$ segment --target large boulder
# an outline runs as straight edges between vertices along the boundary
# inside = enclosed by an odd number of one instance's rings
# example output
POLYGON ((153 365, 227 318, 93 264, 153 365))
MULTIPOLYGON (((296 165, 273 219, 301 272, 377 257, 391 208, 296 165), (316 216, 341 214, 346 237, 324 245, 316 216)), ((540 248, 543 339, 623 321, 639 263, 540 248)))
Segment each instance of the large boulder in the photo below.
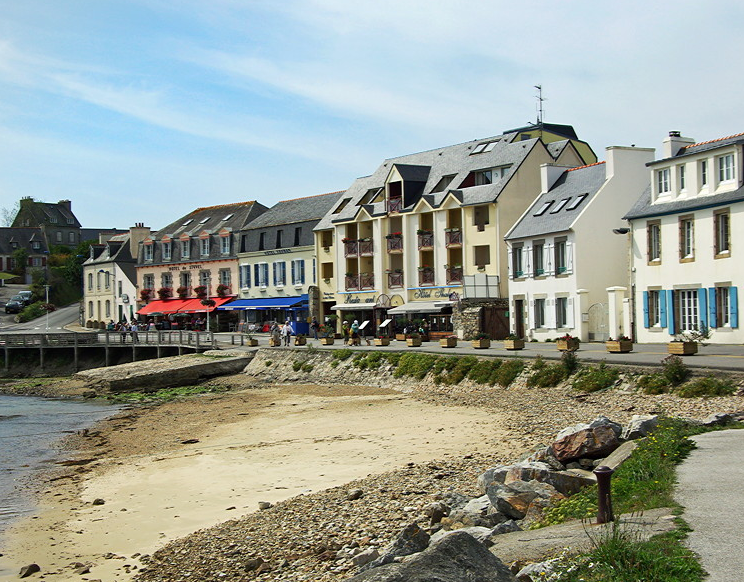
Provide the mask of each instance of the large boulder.
POLYGON ((568 496, 575 493, 585 486, 595 483, 596 479, 591 472, 580 470, 572 470, 558 471, 552 470, 548 464, 542 462, 527 461, 510 466, 500 467, 497 474, 500 478, 503 474, 503 480, 493 479, 486 488, 486 494, 489 486, 510 483, 518 481, 537 481, 550 484, 557 489, 559 493, 568 496))
POLYGON ((559 440, 570 435, 583 430, 595 428, 601 426, 606 426, 611 428, 616 434, 619 439, 621 435, 622 429, 620 424, 612 421, 608 418, 604 416, 599 416, 589 423, 581 423, 565 428, 558 433, 555 440, 559 440))
POLYGON ((631 419, 630 423, 624 428, 622 435, 622 440, 633 440, 647 436, 656 429, 659 421, 659 415, 634 415, 631 419))
POLYGON ((547 464, 551 469, 560 471, 566 468, 556 457, 551 446, 545 446, 547 447, 542 447, 535 451, 524 460, 528 462, 538 462, 547 464))
POLYGON ((389 564, 363 572, 351 578, 346 582, 516 582, 516 579, 507 566, 468 533, 458 531, 446 536, 423 551, 398 563, 389 564))
POLYGON ((620 444, 617 434, 611 426, 601 425, 583 429, 556 440, 551 446, 556 458, 563 464, 583 458, 597 459, 605 457, 614 451, 620 444))
MULTIPOLYGON (((556 501, 564 497, 552 485, 534 480, 528 482, 522 481, 516 481, 504 484, 492 484, 488 490, 488 496, 493 506, 501 513, 512 519, 520 520, 524 518, 536 498, 540 498, 545 501, 556 501)), ((542 502, 541 507, 546 506, 542 502)))
POLYGON ((485 493, 488 486, 494 483, 503 483, 510 468, 510 466, 500 465, 489 469, 477 477, 477 484, 480 490, 485 493))
POLYGON ((375 568, 392 562, 397 558, 417 553, 422 551, 429 545, 430 537, 417 523, 412 523, 405 527, 401 533, 382 552, 380 557, 364 565, 363 569, 375 568))

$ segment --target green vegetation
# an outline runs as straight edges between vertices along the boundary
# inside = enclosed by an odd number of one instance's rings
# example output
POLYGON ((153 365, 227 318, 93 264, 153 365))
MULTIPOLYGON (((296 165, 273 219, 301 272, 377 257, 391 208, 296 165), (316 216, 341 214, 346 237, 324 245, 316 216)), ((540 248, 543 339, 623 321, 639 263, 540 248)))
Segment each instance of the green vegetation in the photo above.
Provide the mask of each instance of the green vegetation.
POLYGON ((266 360, 264 363, 264 364, 266 367, 270 367, 273 363, 273 361, 271 360, 266 360))
POLYGON ((532 366, 532 372, 527 380, 527 387, 551 387, 556 386, 566 379, 579 368, 579 363, 578 358, 574 352, 567 351, 562 354, 560 362, 553 364, 547 364, 541 356, 537 357, 532 366))
POLYGON ((737 386, 730 378, 720 378, 713 376, 707 376, 690 382, 678 388, 677 392, 679 396, 684 398, 701 397, 728 396, 733 394, 737 391, 737 386))
POLYGON ((641 376, 636 384, 645 394, 661 394, 674 391, 682 398, 728 396, 734 394, 738 387, 730 378, 722 378, 710 375, 685 383, 691 373, 680 357, 672 355, 662 360, 662 371, 641 376))
POLYGON ((304 362, 298 361, 297 360, 293 362, 292 367, 294 371, 299 371, 302 367, 304 362))
POLYGON ((430 371, 441 356, 423 353, 406 353, 401 355, 399 363, 394 373, 394 377, 399 378, 405 376, 410 376, 420 380, 424 378, 429 371, 430 371))
POLYGON ((36 302, 27 306, 22 309, 18 316, 18 321, 22 323, 30 321, 46 315, 46 310, 42 307, 43 303, 41 302, 36 302))
POLYGON ((333 350, 332 354, 334 359, 341 360, 345 360, 349 358, 355 352, 349 348, 340 348, 342 349, 333 350))
POLYGON ((308 363, 305 363, 301 365, 301 370, 306 373, 307 373, 311 372, 314 368, 314 366, 308 363))
POLYGON ((468 379, 480 384, 487 384, 491 385, 495 384, 495 375, 502 364, 501 360, 482 359, 473 365, 468 374, 468 379))
POLYGON ((355 355, 353 362, 354 366, 360 369, 366 369, 377 370, 386 360, 386 354, 379 352, 367 352, 365 353, 360 353, 355 355))
POLYGON ((491 378, 492 382, 502 387, 507 387, 520 375, 524 368, 524 362, 519 359, 510 359, 503 362, 501 366, 495 371, 491 378))
POLYGON ((109 400, 116 403, 126 403, 167 402, 178 398, 209 393, 218 393, 225 392, 229 390, 228 386, 198 385, 196 386, 186 386, 167 388, 162 389, 152 392, 132 392, 122 393, 110 396, 109 400))
POLYGON ((604 362, 600 362, 599 366, 591 366, 581 370, 578 374, 573 383, 573 389, 583 392, 594 392, 608 388, 614 385, 619 377, 619 371, 614 368, 608 368, 604 362))

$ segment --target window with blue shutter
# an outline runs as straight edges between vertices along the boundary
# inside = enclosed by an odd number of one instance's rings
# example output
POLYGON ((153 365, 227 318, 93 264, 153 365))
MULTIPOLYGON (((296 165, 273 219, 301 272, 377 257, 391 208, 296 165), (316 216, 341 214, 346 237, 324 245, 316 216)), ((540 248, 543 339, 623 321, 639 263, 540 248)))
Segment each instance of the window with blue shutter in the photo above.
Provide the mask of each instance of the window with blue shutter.
POLYGON ((708 323, 709 327, 713 328, 718 327, 717 300, 716 297, 716 288, 708 288, 708 308, 709 318, 708 323))
POLYGON ((698 288, 698 310, 701 328, 708 327, 708 320, 707 297, 707 292, 705 288, 698 288))
POLYGON ((260 265, 255 263, 254 268, 254 279, 257 286, 260 285, 260 265))
POLYGON ((673 335, 675 332, 674 305, 674 292, 671 290, 666 290, 667 316, 667 326, 669 330, 669 333, 673 335))
POLYGON ((658 291, 659 297, 659 306, 660 304, 659 312, 660 316, 659 319, 660 325, 663 329, 667 327, 667 305, 666 300, 667 296, 665 291, 662 290, 658 291))
POLYGON ((738 288, 732 286, 729 290, 730 307, 731 317, 731 328, 738 328, 738 288))
POLYGON ((643 295, 643 312, 644 328, 650 328, 649 319, 649 292, 644 290, 643 295))

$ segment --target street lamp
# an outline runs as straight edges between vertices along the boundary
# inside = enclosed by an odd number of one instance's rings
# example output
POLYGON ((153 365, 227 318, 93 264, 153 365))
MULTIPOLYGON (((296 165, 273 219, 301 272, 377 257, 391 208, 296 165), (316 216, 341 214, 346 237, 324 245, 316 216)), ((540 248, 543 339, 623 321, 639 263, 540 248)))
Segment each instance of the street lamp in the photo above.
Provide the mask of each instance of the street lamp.
POLYGON ((206 322, 206 330, 208 334, 210 331, 210 296, 211 278, 211 274, 207 272, 206 280, 207 286, 206 290, 207 294, 206 316, 207 321, 206 322))
POLYGON ((46 313, 46 328, 47 334, 49 331, 49 291, 50 285, 48 284, 44 284, 45 290, 45 300, 47 305, 47 309, 45 309, 46 313))

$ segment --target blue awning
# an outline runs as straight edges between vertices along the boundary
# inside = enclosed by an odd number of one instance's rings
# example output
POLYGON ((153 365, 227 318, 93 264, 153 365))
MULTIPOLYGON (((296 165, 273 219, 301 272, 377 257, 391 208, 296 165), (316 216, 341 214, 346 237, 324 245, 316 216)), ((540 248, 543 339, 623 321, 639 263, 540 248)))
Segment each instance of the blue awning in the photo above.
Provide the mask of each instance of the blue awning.
POLYGON ((292 297, 281 297, 253 299, 242 299, 233 301, 217 308, 219 310, 261 310, 298 308, 308 304, 308 294, 292 297))

